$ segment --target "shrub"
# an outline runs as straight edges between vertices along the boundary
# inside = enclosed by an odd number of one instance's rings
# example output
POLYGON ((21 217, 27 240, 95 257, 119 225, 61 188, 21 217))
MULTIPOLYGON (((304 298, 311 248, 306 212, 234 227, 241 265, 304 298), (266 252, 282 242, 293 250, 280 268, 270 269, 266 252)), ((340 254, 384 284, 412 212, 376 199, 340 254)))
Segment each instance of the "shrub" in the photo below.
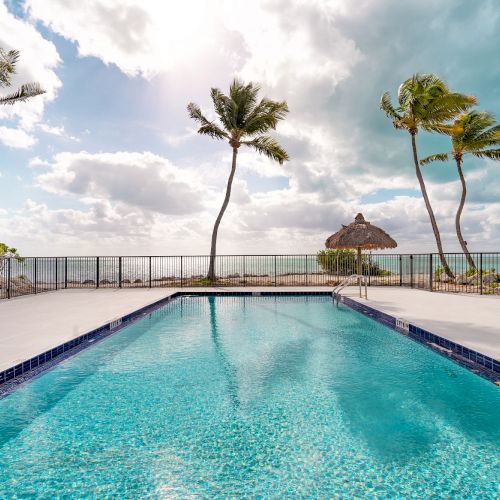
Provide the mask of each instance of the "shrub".
MULTIPOLYGON (((336 250, 322 250, 317 253, 317 262, 322 269, 328 273, 333 274, 349 275, 358 273, 357 264, 357 255, 354 250, 342 249, 336 250)), ((390 276, 392 273, 381 268, 378 264, 371 262, 367 255, 362 255, 362 273, 366 275, 370 274, 372 276, 390 276)))
MULTIPOLYGON (((470 268, 465 272, 465 276, 468 277, 475 276, 476 274, 479 275, 481 271, 477 268, 470 268)), ((483 269, 482 272, 483 275, 487 274, 491 274, 496 272, 495 268, 492 268, 488 269, 483 269)))
MULTIPOLYGON (((443 267, 439 266, 435 269, 434 273, 435 279, 438 280, 440 279, 441 275, 445 272, 443 267)), ((474 272, 473 274, 475 274, 474 272)))
POLYGON ((8 258, 13 258, 22 263, 24 259, 20 256, 16 248, 10 247, 4 243, 0 242, 0 273, 5 268, 6 264, 8 258))

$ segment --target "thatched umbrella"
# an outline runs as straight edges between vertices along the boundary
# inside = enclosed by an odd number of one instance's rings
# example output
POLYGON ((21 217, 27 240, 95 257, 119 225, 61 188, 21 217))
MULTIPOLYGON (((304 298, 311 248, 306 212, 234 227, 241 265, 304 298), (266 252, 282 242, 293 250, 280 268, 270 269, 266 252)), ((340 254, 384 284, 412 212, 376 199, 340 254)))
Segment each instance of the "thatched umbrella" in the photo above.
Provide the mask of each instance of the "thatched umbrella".
POLYGON ((367 249, 371 250, 376 249, 393 248, 397 247, 397 243, 382 229, 366 221, 361 213, 358 213, 353 222, 346 226, 343 225, 342 229, 329 237, 325 243, 326 247, 332 249, 357 249, 357 253, 358 275, 362 275, 362 249, 367 249))

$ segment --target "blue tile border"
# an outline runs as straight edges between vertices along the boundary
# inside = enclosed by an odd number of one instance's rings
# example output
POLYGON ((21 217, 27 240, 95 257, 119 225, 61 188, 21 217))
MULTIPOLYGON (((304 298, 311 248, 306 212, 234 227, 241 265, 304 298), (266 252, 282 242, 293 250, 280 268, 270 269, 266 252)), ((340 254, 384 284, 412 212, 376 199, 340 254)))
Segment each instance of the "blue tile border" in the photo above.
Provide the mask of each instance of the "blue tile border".
POLYGON ((409 323, 409 331, 404 331, 396 327, 396 318, 390 315, 345 296, 339 295, 335 295, 341 303, 379 322, 416 341, 437 353, 457 363, 475 373, 500 386, 500 361, 480 353, 428 331, 413 324, 409 323))
POLYGON ((211 292, 195 290, 197 291, 180 291, 145 306, 105 324, 95 329, 37 355, 14 366, 0 372, 0 399, 16 390, 21 385, 54 367, 61 362, 77 354, 83 350, 106 338, 132 323, 141 319, 148 314, 168 303, 173 299, 183 296, 288 296, 296 295, 301 296, 307 295, 322 296, 330 296, 332 292, 322 291, 299 292, 293 291, 261 291, 257 292, 247 291, 215 291, 211 292))

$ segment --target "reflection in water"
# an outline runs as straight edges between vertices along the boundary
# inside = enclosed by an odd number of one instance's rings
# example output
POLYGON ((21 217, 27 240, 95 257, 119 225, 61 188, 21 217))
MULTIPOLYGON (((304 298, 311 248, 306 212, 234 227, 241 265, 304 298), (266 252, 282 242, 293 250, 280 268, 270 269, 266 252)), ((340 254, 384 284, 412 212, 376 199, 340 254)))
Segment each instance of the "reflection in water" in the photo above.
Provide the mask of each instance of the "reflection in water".
POLYGON ((238 392, 237 373, 235 368, 229 361, 225 354, 219 337, 219 333, 217 325, 215 297, 213 296, 208 297, 210 313, 210 324, 212 341, 214 342, 215 352, 221 363, 221 365, 227 381, 229 398, 234 409, 239 408, 240 404, 238 397, 238 392))

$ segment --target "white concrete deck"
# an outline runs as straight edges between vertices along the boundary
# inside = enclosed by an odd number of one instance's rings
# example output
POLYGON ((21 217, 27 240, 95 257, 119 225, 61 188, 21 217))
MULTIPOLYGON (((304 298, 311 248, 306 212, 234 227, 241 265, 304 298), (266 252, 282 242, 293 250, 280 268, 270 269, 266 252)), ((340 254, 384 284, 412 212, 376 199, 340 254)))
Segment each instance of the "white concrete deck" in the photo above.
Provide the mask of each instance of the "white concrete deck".
MULTIPOLYGON (((175 293, 177 289, 158 288, 146 289, 77 289, 52 292, 0 301, 0 371, 10 367, 135 310, 175 293)), ((489 356, 500 359, 500 297, 435 293, 396 287, 373 287, 368 290, 369 296, 368 305, 394 316, 404 318, 416 325, 489 356)), ((183 292, 202 291, 332 291, 330 287, 237 287, 233 288, 210 288, 182 289, 183 292)), ((348 286, 342 293, 356 299, 357 288, 348 286)))
POLYGON ((392 316, 405 319, 417 326, 452 341, 498 360, 500 356, 500 296, 469 294, 458 294, 435 292, 397 287, 368 287, 368 300, 359 298, 359 290, 355 287, 349 287, 343 290, 342 294, 392 316))

